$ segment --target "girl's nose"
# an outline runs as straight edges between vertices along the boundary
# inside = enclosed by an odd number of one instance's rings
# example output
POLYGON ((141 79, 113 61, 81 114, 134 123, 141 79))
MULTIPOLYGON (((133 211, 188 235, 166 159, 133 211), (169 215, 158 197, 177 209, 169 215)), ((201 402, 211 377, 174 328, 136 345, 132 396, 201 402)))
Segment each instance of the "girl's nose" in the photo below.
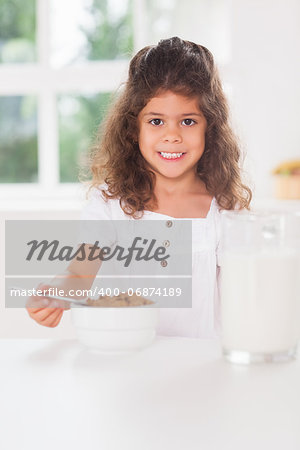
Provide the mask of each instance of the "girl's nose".
POLYGON ((182 140, 182 139, 180 131, 177 127, 168 127, 165 131, 165 133, 163 137, 163 141, 165 142, 169 142, 174 143, 183 141, 182 140))

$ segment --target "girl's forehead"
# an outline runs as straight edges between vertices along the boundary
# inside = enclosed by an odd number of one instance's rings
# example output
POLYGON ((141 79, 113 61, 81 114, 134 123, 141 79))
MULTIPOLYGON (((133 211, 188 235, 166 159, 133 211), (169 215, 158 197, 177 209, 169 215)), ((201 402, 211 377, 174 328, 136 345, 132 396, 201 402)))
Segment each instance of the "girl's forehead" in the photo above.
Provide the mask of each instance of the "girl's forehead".
POLYGON ((149 100, 143 110, 152 109, 153 107, 170 109, 174 108, 179 109, 184 109, 188 108, 200 112, 199 102, 199 98, 195 96, 193 97, 188 97, 181 94, 176 93, 172 91, 166 91, 161 93, 157 94, 149 100))

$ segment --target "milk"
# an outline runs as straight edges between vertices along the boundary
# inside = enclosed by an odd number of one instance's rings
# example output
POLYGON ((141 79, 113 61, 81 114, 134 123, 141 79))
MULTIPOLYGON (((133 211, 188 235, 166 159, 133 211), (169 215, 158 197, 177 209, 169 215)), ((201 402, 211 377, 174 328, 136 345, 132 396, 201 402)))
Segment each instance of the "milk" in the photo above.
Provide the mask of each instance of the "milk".
POLYGON ((300 297, 299 286, 300 270, 299 257, 296 252, 287 248, 271 248, 252 252, 248 250, 231 252, 228 250, 223 253, 221 261, 221 302, 222 324, 222 341, 223 349, 230 351, 244 351, 252 353, 274 354, 287 351, 295 347, 299 338, 300 325, 299 320, 300 316, 299 311, 300 297))

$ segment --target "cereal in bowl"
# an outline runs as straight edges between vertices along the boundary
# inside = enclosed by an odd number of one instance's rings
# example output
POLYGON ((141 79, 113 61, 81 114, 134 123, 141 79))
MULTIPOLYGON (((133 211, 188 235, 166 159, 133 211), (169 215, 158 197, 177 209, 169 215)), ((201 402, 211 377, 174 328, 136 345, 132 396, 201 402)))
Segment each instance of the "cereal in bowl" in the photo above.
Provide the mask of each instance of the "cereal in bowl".
POLYGON ((97 299, 88 299, 86 304, 90 306, 103 307, 118 307, 143 306, 153 304, 154 302, 143 297, 139 296, 134 293, 131 296, 127 293, 122 293, 117 296, 101 296, 97 299))

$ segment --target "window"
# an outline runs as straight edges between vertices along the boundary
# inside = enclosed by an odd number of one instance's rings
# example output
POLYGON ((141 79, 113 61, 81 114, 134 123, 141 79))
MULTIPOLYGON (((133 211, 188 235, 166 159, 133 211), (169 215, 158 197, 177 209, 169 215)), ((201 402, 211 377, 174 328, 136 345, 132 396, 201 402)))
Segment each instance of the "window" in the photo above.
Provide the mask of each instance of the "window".
POLYGON ((36 17, 35 0, 16 0, 12 1, 4 0, 0 0, 0 63, 23 63, 34 62, 37 60, 36 44, 36 17))
POLYGON ((78 182, 78 173, 97 129, 109 104, 111 93, 115 91, 126 76, 128 63, 134 51, 134 41, 133 0, 49 0, 0 0, 0 189, 2 196, 14 192, 22 195, 26 192, 38 196, 52 196, 55 192, 60 193, 63 186, 78 182))
POLYGON ((37 156, 37 100, 35 96, 8 96, 0 98, 0 177, 2 182, 11 183, 15 183, 36 182, 38 173, 37 156))

